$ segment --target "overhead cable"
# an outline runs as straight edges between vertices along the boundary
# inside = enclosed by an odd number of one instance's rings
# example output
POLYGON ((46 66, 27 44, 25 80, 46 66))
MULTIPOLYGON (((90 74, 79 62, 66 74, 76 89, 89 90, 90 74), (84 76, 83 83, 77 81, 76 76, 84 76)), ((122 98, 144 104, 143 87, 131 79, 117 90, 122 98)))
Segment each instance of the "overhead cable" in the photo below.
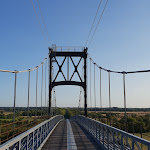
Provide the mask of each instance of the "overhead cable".
POLYGON ((91 43, 96 32, 98 27, 103 15, 105 10, 108 3, 108 0, 107 0, 104 7, 99 19, 98 23, 97 24, 93 34, 89 43, 88 46, 89 47, 91 43))
POLYGON ((90 36, 95 22, 97 17, 97 15, 99 11, 99 9, 101 5, 102 0, 100 0, 100 2, 98 8, 96 12, 96 14, 93 21, 89 34, 86 42, 85 46, 85 48, 87 44, 90 36))
POLYGON ((47 41, 43 31, 42 26, 40 22, 40 20, 38 16, 35 8, 34 5, 33 1, 31 0, 32 5, 36 16, 41 29, 43 36, 45 40, 46 41, 47 41))
POLYGON ((49 42, 50 44, 50 40, 49 35, 47 29, 46 24, 44 20, 44 19, 40 5, 38 0, 37 1, 38 5, 42 19, 44 25, 47 35, 49 42))

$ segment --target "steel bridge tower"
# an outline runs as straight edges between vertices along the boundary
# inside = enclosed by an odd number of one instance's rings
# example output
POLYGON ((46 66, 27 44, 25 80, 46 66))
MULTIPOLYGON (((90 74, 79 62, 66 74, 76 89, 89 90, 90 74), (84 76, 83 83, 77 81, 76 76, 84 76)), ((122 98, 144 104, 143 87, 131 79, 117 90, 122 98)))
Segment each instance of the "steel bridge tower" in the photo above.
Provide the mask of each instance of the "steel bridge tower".
POLYGON ((85 48, 81 51, 56 51, 55 48, 49 48, 49 82, 49 111, 48 109, 49 114, 51 114, 52 90, 55 86, 64 85, 74 85, 82 87, 84 91, 84 115, 87 116, 87 49, 89 48, 85 48), (69 79, 69 64, 68 62, 67 71, 67 79, 65 76, 62 70, 62 66, 63 66, 66 59, 70 59, 74 67, 74 71, 71 77, 69 79), (55 77, 53 79, 52 76, 52 64, 54 60, 57 64, 59 68, 57 73, 55 77), (84 65, 83 64, 84 75, 84 79, 82 79, 78 71, 78 67, 82 59, 83 59, 84 65), (57 82, 56 80, 58 76, 58 75, 60 72, 63 76, 64 80, 62 81, 57 82), (80 81, 72 81, 72 79, 75 73, 77 73, 78 77, 79 77, 80 81), (72 58, 74 57, 76 57, 81 58, 76 66, 72 58), (64 58, 62 64, 59 64, 57 60, 56 59, 60 57, 64 58))

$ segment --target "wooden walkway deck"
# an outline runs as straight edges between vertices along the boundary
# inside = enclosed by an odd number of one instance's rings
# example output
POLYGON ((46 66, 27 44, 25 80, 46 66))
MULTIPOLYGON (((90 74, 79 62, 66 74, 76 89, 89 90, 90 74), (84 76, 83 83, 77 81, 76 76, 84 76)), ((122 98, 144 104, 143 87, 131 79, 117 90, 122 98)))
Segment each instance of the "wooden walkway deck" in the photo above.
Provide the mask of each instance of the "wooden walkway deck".
POLYGON ((85 130, 76 123, 71 120, 64 120, 60 122, 51 135, 43 147, 42 150, 101 150, 101 148, 85 130))

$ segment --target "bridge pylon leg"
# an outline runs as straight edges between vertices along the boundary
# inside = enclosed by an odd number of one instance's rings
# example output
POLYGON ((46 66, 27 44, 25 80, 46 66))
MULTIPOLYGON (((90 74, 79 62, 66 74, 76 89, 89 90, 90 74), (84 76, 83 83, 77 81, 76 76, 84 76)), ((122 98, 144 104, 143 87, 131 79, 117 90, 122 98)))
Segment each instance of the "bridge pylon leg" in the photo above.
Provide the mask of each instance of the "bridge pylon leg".
POLYGON ((86 57, 84 59, 84 81, 85 85, 84 92, 84 110, 85 114, 84 114, 87 118, 87 48, 84 48, 84 52, 86 53, 86 57))
POLYGON ((49 61, 50 59, 49 64, 49 105, 48 114, 51 115, 51 105, 52 91, 52 59, 51 54, 53 50, 50 48, 49 49, 49 61))

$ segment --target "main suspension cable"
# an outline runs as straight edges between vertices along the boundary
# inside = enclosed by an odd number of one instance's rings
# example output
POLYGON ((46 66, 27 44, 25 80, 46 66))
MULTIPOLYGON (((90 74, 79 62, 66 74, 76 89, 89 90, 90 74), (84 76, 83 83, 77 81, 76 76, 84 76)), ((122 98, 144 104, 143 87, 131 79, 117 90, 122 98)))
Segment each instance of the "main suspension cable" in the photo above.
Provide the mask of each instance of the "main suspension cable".
POLYGON ((0 72, 4 72, 13 73, 18 73, 29 72, 30 70, 30 72, 36 69, 41 67, 43 63, 44 64, 46 62, 47 58, 45 58, 43 62, 39 65, 31 69, 20 71, 15 71, 17 70, 13 71, 9 70, 4 70, 0 69, 0 72))
POLYGON ((102 67, 97 64, 89 55, 88 53, 88 57, 94 65, 94 62, 96 66, 102 70, 108 72, 108 71, 112 73, 125 74, 123 73, 128 74, 139 73, 143 73, 150 72, 150 70, 146 70, 134 71, 127 71, 129 72, 125 71, 115 71, 108 69, 102 67))

